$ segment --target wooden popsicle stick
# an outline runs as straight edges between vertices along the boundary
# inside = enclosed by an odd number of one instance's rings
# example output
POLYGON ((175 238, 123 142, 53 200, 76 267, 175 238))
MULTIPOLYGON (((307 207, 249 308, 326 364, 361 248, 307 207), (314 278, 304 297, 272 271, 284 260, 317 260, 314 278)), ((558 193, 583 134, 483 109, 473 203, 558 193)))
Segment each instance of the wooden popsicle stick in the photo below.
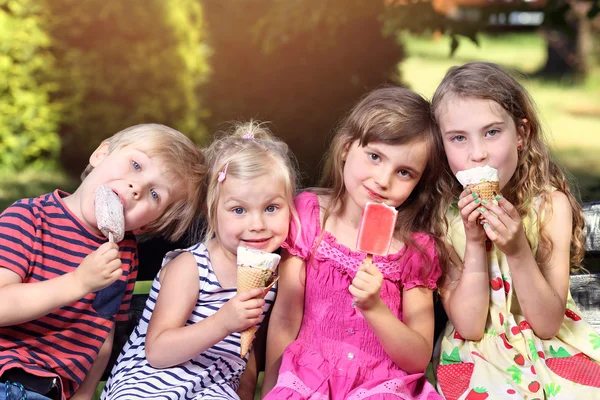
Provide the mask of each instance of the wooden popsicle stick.
POLYGON ((115 243, 115 241, 113 233, 109 231, 109 242, 114 243, 115 243))

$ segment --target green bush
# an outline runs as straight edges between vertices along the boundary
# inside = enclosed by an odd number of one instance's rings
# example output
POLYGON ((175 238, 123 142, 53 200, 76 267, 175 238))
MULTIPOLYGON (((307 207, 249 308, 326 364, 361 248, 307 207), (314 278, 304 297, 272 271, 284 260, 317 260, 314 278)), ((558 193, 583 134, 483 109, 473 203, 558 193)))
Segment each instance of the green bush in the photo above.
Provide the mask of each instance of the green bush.
POLYGON ((204 130, 201 121, 204 111, 198 99, 198 89, 208 76, 207 50, 203 43, 204 27, 201 4, 195 0, 146 0, 142 1, 68 0, 46 0, 44 4, 47 12, 46 25, 52 44, 52 52, 56 59, 57 76, 56 81, 61 90, 54 94, 54 99, 65 105, 59 129, 62 141, 61 162, 70 173, 79 173, 86 164, 89 155, 103 139, 130 125, 147 122, 157 122, 171 126, 198 140, 203 136, 204 130))
POLYGON ((22 0, 16 1, 0 0, 0 86, 0 169, 19 170, 28 165, 42 165, 55 161, 60 147, 60 141, 57 133, 59 116, 59 104, 50 102, 50 96, 56 87, 52 84, 51 74, 54 69, 54 59, 48 50, 50 43, 48 36, 41 26, 43 9, 36 0, 22 0))

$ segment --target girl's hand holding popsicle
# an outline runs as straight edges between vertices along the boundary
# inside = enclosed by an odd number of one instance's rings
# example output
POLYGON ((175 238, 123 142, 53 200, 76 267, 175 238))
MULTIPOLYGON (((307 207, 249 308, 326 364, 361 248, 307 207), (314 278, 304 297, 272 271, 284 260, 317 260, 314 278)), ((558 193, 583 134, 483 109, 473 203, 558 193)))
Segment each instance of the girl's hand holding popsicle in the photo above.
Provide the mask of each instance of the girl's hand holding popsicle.
POLYGON ((362 311, 370 310, 375 307, 381 301, 380 292, 383 280, 383 275, 375 265, 370 262, 363 262, 359 268, 349 288, 350 293, 354 296, 354 305, 362 311))

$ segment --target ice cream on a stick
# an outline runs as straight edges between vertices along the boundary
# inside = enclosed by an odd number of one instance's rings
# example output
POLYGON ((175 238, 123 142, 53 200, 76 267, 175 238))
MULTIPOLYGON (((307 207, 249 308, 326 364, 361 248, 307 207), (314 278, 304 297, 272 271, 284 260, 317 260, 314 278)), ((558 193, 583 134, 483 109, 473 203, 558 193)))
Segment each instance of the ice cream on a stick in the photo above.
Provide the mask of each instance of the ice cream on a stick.
POLYGON ((357 250, 367 253, 366 261, 371 262, 373 254, 380 255, 387 255, 394 234, 397 216, 397 209, 382 203, 367 202, 364 209, 359 227, 357 243, 357 250))
POLYGON ((498 175, 498 170, 487 165, 482 167, 477 167, 462 171, 457 172, 456 176, 458 181, 462 184, 464 188, 469 188, 472 193, 478 193, 479 197, 483 200, 491 201, 500 191, 498 175))
MULTIPOLYGON (((263 288, 263 292, 259 297, 264 298, 277 280, 279 276, 274 276, 274 272, 280 261, 280 256, 276 254, 264 252, 256 249, 239 246, 237 249, 237 292, 249 290, 255 288, 263 288)), ((256 325, 241 332, 241 343, 240 356, 243 358, 247 355, 257 329, 256 325)))
POLYGON ((95 192, 95 197, 94 201, 95 205, 95 211, 98 229, 108 238, 110 242, 117 243, 123 240, 124 236, 124 217, 122 204, 118 196, 109 188, 105 186, 99 186, 95 192))

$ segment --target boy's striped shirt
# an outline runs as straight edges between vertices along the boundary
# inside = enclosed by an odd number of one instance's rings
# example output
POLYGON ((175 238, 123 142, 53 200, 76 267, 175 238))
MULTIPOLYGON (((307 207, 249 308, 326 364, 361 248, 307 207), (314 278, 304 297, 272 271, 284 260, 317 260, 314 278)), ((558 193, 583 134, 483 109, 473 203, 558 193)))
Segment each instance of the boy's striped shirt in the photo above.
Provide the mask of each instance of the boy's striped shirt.
MULTIPOLYGON (((135 237, 130 233, 119 243, 123 274, 120 279, 103 290, 88 294, 78 301, 64 306, 38 319, 17 325, 0 328, 0 374, 7 369, 17 367, 40 376, 60 376, 64 398, 72 396, 88 373, 116 320, 126 320, 138 267, 135 237)), ((52 279, 75 270, 86 257, 106 241, 104 237, 94 234, 66 207, 62 198, 69 195, 59 190, 36 198, 19 200, 4 211, 0 217, 0 266, 8 269, 19 275, 24 283, 28 284, 52 279)), ((44 298, 32 298, 31 301, 44 301, 44 298)))

